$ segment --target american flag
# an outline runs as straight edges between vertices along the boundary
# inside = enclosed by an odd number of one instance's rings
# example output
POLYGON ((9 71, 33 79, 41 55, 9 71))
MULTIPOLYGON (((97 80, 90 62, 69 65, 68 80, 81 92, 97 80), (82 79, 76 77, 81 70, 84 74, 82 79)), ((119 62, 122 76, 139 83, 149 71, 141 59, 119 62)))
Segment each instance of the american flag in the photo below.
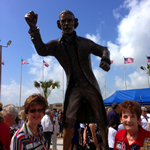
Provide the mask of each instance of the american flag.
POLYGON ((29 64, 29 63, 25 61, 22 59, 22 64, 29 64))
POLYGON ((45 65, 47 67, 50 65, 48 64, 43 60, 43 65, 45 65))
POLYGON ((124 58, 124 64, 126 64, 133 63, 134 59, 129 57, 130 58, 124 58))
POLYGON ((147 56, 147 62, 150 62, 150 56, 147 56))
POLYGON ((113 64, 113 60, 109 60, 111 61, 111 64, 113 64))
POLYGON ((2 60, 1 59, 1 64, 5 65, 4 64, 4 61, 2 60))

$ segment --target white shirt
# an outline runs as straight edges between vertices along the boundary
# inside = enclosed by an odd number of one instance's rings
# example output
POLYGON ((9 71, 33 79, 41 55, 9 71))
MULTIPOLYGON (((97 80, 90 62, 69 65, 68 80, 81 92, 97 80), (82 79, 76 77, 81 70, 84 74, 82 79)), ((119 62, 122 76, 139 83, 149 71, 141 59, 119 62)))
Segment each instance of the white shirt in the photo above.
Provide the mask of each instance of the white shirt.
POLYGON ((53 119, 53 121, 55 121, 54 129, 54 133, 59 134, 59 129, 58 118, 55 116, 53 119))
POLYGON ((114 148, 115 138, 115 136, 117 132, 114 128, 109 127, 108 136, 108 140, 109 148, 114 148))
POLYGON ((41 125, 43 126, 43 132, 48 132, 46 131, 53 132, 53 123, 52 123, 50 118, 47 114, 45 115, 44 115, 41 121, 41 125))
POLYGON ((123 125, 124 124, 120 124, 118 127, 118 131, 124 129, 125 129, 123 125))
POLYGON ((80 128, 85 128, 84 124, 80 123, 80 128))
MULTIPOLYGON (((145 117, 141 115, 141 125, 143 128, 143 129, 147 130, 148 122, 145 117)), ((147 119, 148 119, 148 118, 147 117, 147 119)))

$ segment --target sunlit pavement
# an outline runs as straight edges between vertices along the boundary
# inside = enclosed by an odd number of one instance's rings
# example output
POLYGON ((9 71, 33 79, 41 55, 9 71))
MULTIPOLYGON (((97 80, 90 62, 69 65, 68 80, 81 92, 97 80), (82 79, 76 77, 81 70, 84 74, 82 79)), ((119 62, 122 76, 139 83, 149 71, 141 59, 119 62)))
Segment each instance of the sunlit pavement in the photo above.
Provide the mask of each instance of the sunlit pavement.
MULTIPOLYGON (((63 138, 57 138, 57 150, 63 150, 63 138)), ((50 150, 52 150, 52 145, 49 147, 51 147, 50 150)))
POLYGON ((57 150, 63 150, 63 138, 57 138, 57 150))

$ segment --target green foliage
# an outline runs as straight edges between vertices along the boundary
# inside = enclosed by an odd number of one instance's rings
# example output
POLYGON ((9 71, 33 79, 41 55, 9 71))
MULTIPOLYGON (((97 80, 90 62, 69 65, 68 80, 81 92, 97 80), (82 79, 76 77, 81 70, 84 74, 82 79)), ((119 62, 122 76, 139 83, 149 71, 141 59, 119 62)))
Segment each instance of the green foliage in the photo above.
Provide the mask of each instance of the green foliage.
POLYGON ((141 69, 145 71, 146 71, 146 72, 150 77, 150 64, 147 63, 147 68, 142 66, 139 68, 141 69))
POLYGON ((49 79, 51 80, 46 81, 42 82, 44 81, 38 81, 40 82, 34 81, 34 86, 40 91, 41 95, 43 95, 47 100, 48 97, 51 93, 52 89, 55 89, 55 87, 59 88, 60 86, 60 82, 58 81, 53 82, 53 80, 49 79))

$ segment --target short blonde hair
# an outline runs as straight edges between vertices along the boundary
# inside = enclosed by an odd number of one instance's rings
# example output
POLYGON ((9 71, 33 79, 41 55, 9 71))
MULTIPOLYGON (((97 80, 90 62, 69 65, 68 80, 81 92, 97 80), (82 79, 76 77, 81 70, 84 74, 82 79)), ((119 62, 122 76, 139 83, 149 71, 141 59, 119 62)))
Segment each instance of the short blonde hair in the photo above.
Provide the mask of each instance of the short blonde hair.
POLYGON ((20 119, 25 121, 26 119, 26 115, 24 110, 21 110, 19 113, 19 117, 20 119))

